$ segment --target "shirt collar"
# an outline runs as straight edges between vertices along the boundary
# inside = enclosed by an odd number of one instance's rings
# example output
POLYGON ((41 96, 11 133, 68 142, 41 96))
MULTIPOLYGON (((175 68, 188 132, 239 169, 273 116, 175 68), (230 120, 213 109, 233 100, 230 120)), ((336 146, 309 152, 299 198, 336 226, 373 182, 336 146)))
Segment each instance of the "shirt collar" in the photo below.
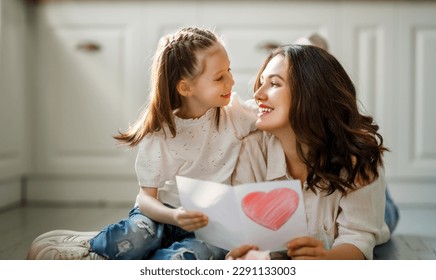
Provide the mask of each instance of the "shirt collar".
POLYGON ((285 177, 289 178, 287 170, 286 158, 280 142, 275 136, 271 135, 267 141, 267 169, 266 180, 270 181, 285 177))

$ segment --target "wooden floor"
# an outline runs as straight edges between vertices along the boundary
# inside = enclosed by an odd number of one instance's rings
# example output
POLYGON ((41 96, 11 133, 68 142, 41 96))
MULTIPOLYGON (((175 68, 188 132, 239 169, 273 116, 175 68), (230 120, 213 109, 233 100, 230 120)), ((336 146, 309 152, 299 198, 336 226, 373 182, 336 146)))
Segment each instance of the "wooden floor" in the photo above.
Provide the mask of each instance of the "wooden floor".
POLYGON ((129 210, 131 205, 123 206, 97 207, 88 206, 70 207, 43 207, 39 206, 27 207, 23 207, 0 213, 0 260, 22 260, 26 258, 28 249, 32 241, 39 235, 48 231, 56 229, 67 229, 81 231, 99 231, 105 226, 115 222, 127 216, 129 210))
MULTIPOLYGON (((0 260, 20 260, 25 259, 28 248, 34 238, 45 232, 56 229, 68 229, 82 231, 98 231, 103 227, 126 216, 130 208, 129 205, 122 206, 93 207, 89 206, 63 207, 49 207, 35 206, 21 207, 5 211, 0 213, 0 260)), ((405 260, 420 259, 436 260, 436 206, 404 207, 400 206, 400 222, 390 242, 376 249, 375 254, 376 259, 401 259, 405 260)))
POLYGON ((411 206, 405 207, 400 205, 400 221, 390 241, 376 249, 373 256, 377 259, 389 259, 412 260, 436 260, 436 206, 416 207, 411 206))

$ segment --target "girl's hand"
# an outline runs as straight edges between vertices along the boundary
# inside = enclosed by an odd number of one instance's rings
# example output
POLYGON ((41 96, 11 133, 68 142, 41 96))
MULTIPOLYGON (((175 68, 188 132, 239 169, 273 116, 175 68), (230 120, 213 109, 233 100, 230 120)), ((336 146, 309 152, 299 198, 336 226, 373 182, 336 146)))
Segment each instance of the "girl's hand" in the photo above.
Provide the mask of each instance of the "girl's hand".
POLYGON ((326 259, 327 251, 324 247, 323 243, 319 240, 308 236, 297 238, 290 241, 287 245, 287 255, 294 260, 313 260, 311 259, 321 260, 326 259))
POLYGON ((182 208, 177 208, 179 209, 175 209, 175 213, 174 218, 178 226, 183 229, 190 232, 194 231, 203 227, 207 226, 208 222, 208 217, 202 213, 200 212, 192 211, 188 211, 182 208))

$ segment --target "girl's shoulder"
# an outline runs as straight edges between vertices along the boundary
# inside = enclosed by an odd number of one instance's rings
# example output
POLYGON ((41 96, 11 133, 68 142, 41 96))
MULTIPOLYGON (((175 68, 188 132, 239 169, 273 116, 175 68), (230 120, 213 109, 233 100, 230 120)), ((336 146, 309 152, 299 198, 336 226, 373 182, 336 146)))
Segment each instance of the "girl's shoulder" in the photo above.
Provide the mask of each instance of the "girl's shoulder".
POLYGON ((146 134, 142 139, 139 144, 139 147, 149 146, 151 145, 155 145, 158 143, 166 141, 166 139, 170 138, 174 138, 173 137, 169 129, 170 128, 165 127, 157 131, 146 134))

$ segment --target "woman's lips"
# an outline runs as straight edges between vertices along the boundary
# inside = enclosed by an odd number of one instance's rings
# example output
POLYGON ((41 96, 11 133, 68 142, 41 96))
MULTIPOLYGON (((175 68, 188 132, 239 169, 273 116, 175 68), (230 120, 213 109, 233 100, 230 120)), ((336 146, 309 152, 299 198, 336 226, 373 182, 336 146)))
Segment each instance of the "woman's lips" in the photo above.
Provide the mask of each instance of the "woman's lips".
POLYGON ((263 115, 271 113, 274 109, 270 107, 263 104, 259 104, 259 113, 258 115, 259 117, 263 115))

